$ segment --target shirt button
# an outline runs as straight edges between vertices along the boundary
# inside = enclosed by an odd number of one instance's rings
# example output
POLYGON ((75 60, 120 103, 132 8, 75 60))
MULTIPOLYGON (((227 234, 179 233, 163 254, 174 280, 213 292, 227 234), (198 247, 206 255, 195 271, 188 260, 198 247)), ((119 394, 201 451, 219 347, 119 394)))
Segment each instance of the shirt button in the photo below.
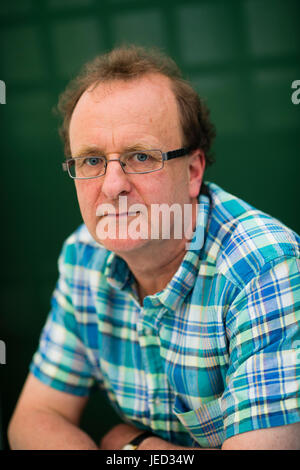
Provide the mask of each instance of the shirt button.
POLYGON ((161 401, 159 397, 158 396, 155 400, 155 403, 157 406, 161 404, 161 401))

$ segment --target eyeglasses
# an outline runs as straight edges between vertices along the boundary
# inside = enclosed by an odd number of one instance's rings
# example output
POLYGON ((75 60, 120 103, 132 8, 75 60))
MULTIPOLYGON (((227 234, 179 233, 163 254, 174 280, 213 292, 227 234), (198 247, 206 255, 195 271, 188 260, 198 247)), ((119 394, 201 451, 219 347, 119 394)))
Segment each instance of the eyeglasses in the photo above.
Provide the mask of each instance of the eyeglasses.
POLYGON ((144 174, 153 172, 163 169, 165 161, 184 156, 190 153, 191 148, 183 148, 167 152, 163 152, 160 150, 156 150, 134 151, 121 154, 119 159, 114 159, 108 160, 103 156, 81 156, 73 158, 68 158, 62 165, 64 171, 68 171, 69 176, 74 179, 93 179, 105 175, 108 163, 115 161, 119 162, 124 173, 129 174, 144 174))

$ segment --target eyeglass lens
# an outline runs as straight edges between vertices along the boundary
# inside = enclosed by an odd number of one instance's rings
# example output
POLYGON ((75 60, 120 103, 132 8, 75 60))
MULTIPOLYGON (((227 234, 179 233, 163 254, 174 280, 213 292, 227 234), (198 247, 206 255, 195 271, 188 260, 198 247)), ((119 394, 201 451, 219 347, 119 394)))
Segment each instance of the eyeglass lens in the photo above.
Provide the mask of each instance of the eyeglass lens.
MULTIPOLYGON (((141 173, 155 171, 162 168, 163 164, 162 154, 160 150, 146 150, 148 151, 136 152, 129 152, 120 156, 120 163, 125 173, 141 173)), ((89 156, 87 157, 77 157, 69 161, 68 167, 70 174, 73 178, 90 178, 104 175, 107 163, 105 157, 93 156, 89 156)))

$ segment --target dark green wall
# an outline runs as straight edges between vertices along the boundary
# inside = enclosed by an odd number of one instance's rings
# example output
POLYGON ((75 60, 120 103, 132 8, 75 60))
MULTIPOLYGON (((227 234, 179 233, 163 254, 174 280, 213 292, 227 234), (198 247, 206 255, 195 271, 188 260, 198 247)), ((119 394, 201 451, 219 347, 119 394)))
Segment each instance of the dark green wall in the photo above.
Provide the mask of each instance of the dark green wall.
MULTIPOLYGON (((159 46, 176 60, 202 96, 206 98, 218 131, 215 147, 217 162, 207 173, 207 179, 212 180, 261 209, 275 216, 300 233, 299 205, 300 105, 291 104, 292 82, 300 77, 300 2, 296 0, 174 0, 170 1, 124 0, 2 0, 0 8, 0 79, 5 81, 7 103, 0 106, 1 132, 1 185, 2 199, 1 226, 2 250, 0 339, 6 342, 6 365, 0 365, 4 443, 6 426, 28 371, 28 365, 37 346, 39 334, 49 309, 49 299, 57 277, 57 259, 63 240, 81 221, 72 182, 61 172, 62 148, 57 133, 57 120, 51 111, 65 85, 85 61, 125 41, 148 46, 159 46)), ((84 426, 97 440, 116 419, 97 394, 92 400, 84 416, 84 426)))

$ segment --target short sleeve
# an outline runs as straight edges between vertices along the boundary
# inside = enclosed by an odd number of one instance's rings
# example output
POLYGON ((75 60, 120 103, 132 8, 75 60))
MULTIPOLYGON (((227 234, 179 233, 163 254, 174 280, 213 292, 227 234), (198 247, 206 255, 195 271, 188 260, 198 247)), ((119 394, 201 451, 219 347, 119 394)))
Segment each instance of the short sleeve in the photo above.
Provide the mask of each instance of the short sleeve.
POLYGON ((226 329, 229 343, 230 365, 227 372, 225 389, 221 401, 226 439, 237 434, 258 429, 285 425, 300 421, 300 278, 300 259, 290 258, 275 261, 266 265, 260 275, 250 281, 239 294, 229 309, 226 316, 226 329))
POLYGON ((94 384, 93 371, 93 367, 88 358, 86 353, 86 349, 78 333, 78 327, 72 302, 69 273, 73 270, 70 261, 66 262, 66 248, 65 246, 59 259, 59 279, 52 297, 51 304, 52 307, 40 337, 39 345, 38 349, 34 355, 30 366, 30 370, 33 375, 44 383, 58 390, 81 396, 89 395, 89 391, 94 384))

